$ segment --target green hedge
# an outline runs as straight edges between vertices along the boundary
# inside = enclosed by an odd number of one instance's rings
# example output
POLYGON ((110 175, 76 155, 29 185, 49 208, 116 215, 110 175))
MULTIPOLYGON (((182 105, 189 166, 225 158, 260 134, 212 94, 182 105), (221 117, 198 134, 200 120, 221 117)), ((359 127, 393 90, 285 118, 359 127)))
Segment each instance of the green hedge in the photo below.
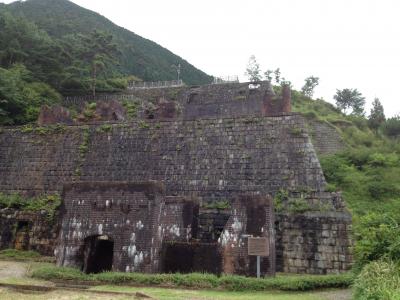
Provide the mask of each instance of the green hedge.
POLYGON ((286 276, 281 275, 273 278, 258 279, 240 276, 218 276, 211 274, 194 273, 190 274, 153 274, 131 273, 107 272, 96 274, 85 274, 76 269, 70 268, 48 267, 37 268, 32 274, 32 277, 47 280, 57 280, 87 282, 87 283, 94 282, 105 284, 146 285, 154 285, 176 287, 197 288, 201 289, 205 288, 229 290, 234 291, 254 291, 273 290, 296 291, 303 291, 326 288, 340 288, 349 287, 352 283, 354 278, 353 274, 349 273, 337 275, 308 275, 300 276, 296 275, 286 276))

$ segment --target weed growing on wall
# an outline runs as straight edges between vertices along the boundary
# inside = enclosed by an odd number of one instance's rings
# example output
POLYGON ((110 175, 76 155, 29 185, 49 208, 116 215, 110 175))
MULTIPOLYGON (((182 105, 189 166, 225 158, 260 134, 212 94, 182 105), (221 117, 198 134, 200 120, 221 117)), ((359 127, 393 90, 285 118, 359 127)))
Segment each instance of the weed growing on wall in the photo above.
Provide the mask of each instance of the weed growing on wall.
POLYGON ((41 135, 47 135, 61 133, 65 132, 67 128, 66 126, 62 124, 58 124, 45 126, 35 126, 31 124, 27 124, 20 128, 21 133, 33 133, 41 135))
POLYGON ((113 126, 110 124, 104 124, 100 126, 96 129, 96 132, 108 133, 112 131, 113 126))
POLYGON ((79 154, 79 166, 75 169, 74 174, 74 175, 78 177, 82 175, 82 171, 81 168, 85 160, 86 153, 87 153, 89 148, 90 134, 90 130, 89 126, 84 126, 82 130, 82 141, 78 148, 79 154))
POLYGON ((231 205, 229 201, 227 200, 219 200, 221 201, 217 201, 209 203, 205 203, 201 206, 204 208, 209 209, 219 209, 223 210, 226 209, 230 209, 231 207, 231 205))
POLYGON ((126 100, 122 102, 123 107, 125 108, 128 120, 132 120, 136 118, 138 113, 139 104, 141 104, 137 101, 128 101, 126 100))
POLYGON ((16 209, 29 212, 46 212, 49 221, 54 220, 55 215, 58 209, 61 204, 61 197, 57 194, 46 194, 31 198, 21 196, 21 195, 16 193, 12 194, 8 194, 0 193, 0 208, 9 208, 16 209))

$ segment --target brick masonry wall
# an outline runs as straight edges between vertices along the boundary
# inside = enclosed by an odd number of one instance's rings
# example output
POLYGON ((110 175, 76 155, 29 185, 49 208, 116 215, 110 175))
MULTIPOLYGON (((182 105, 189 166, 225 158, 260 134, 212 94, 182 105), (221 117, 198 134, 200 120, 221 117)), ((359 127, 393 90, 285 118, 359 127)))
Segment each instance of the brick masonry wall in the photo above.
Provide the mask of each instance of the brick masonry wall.
POLYGON ((114 242, 112 270, 116 271, 137 272, 144 272, 151 273, 160 271, 160 260, 162 241, 167 240, 188 241, 191 237, 192 203, 187 202, 183 199, 174 197, 165 198, 164 193, 158 184, 152 183, 117 183, 97 182, 87 183, 81 182, 66 186, 63 194, 64 204, 62 218, 62 223, 58 246, 56 252, 58 266, 72 266, 82 268, 84 263, 84 255, 85 239, 92 236, 104 235, 114 242))
POLYGON ((309 212, 307 213, 294 215, 288 214, 281 214, 277 215, 276 233, 277 255, 277 272, 321 274, 337 273, 346 271, 351 269, 352 259, 352 242, 351 237, 352 227, 351 216, 345 212, 309 212))
POLYGON ((12 209, 2 209, 0 212, 0 249, 15 248, 22 250, 32 250, 40 252, 44 255, 53 256, 58 230, 58 224, 55 222, 51 222, 47 219, 47 215, 39 212, 35 213, 23 212, 12 209))
POLYGON ((260 270, 262 276, 271 276, 275 275, 275 242, 274 219, 274 210, 271 198, 252 195, 242 195, 233 201, 231 211, 231 215, 218 241, 222 249, 222 268, 224 273, 251 276, 256 276, 256 256, 248 256, 248 237, 264 237, 268 239, 269 256, 265 257, 261 257, 260 270))
POLYGON ((281 188, 294 189, 300 186, 322 191, 326 184, 316 155, 306 132, 303 118, 298 115, 263 118, 207 119, 192 121, 168 121, 138 122, 114 125, 110 131, 104 132, 97 126, 82 127, 70 126, 62 133, 53 134, 23 133, 17 129, 5 130, 0 135, 0 190, 6 192, 19 191, 31 194, 53 191, 61 191, 63 183, 77 181, 134 181, 153 180, 165 182, 168 195, 177 195, 198 196, 204 201, 225 200, 241 193, 256 192, 266 194, 273 194, 281 188))
MULTIPOLYGON (((118 181, 127 181, 134 182, 152 180, 165 182, 167 196, 195 197, 204 202, 211 202, 219 200, 231 200, 242 194, 274 195, 280 189, 290 190, 303 189, 323 191, 326 185, 318 159, 308 135, 304 120, 300 115, 292 114, 287 116, 265 117, 253 117, 214 119, 134 122, 127 124, 114 124, 110 129, 102 130, 101 126, 67 126, 63 132, 54 133, 24 132, 17 128, 5 129, 0 134, 0 192, 20 192, 29 196, 46 192, 60 192, 64 184, 69 182, 118 181)), ((285 260, 282 265, 292 270, 319 273, 313 262, 307 267, 292 267, 301 264, 294 258, 285 260)), ((346 264, 352 258, 346 248, 338 248, 340 255, 344 255, 346 264)), ((343 271, 342 265, 334 270, 320 264, 322 270, 343 271)), ((284 233, 276 244, 284 250, 283 241, 284 233)), ((334 197, 329 197, 323 201, 334 202, 334 197)), ((317 221, 315 232, 319 232, 320 225, 317 221)), ((311 252, 318 253, 317 248, 312 248, 311 252)), ((322 200, 318 196, 313 202, 322 200)), ((332 263, 336 257, 330 255, 332 263)), ((319 261, 315 255, 312 261, 319 261)), ((333 264, 334 268, 339 264, 333 264)))
POLYGON ((326 155, 333 154, 345 149, 346 146, 338 131, 331 125, 323 122, 315 121, 309 121, 309 133, 311 137, 314 148, 318 155, 326 155))
POLYGON ((169 101, 176 104, 179 113, 177 116, 179 119, 190 120, 202 118, 219 118, 270 115, 278 115, 282 113, 288 113, 291 111, 290 100, 290 89, 286 88, 282 89, 282 95, 275 95, 270 84, 265 81, 254 83, 238 83, 216 84, 200 86, 188 86, 173 88, 145 89, 133 90, 127 91, 122 94, 109 94, 93 96, 88 96, 68 97, 63 100, 63 105, 80 108, 84 107, 85 102, 93 102, 117 100, 120 101, 133 101, 139 103, 138 114, 139 118, 146 118, 143 114, 143 107, 150 103, 156 105, 161 101, 169 101))

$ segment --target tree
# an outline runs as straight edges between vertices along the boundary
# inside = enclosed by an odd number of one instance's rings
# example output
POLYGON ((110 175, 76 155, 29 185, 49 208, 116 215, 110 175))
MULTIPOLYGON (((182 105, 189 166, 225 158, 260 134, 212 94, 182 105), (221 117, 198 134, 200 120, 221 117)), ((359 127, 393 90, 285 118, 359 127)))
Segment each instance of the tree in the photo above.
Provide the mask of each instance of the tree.
POLYGON ((368 121, 368 123, 371 129, 377 130, 381 125, 381 124, 385 122, 386 118, 385 119, 384 109, 379 99, 375 98, 372 104, 374 106, 371 108, 371 112, 368 121))
POLYGON ((396 115, 398 116, 395 116, 386 120, 386 121, 382 123, 381 128, 382 132, 386 135, 393 138, 400 137, 400 115, 396 115))
POLYGON ((302 93, 306 96, 310 98, 313 96, 315 87, 318 86, 319 82, 319 77, 310 76, 305 79, 305 83, 303 87, 302 88, 302 93))
POLYGON ((259 81, 263 78, 261 78, 260 70, 260 66, 257 61, 255 56, 253 55, 251 55, 249 59, 245 74, 249 79, 251 82, 259 81))
POLYGON ((36 80, 45 81, 57 89, 63 77, 63 59, 64 51, 59 46, 57 42, 51 39, 47 33, 40 29, 33 23, 21 17, 14 17, 6 11, 0 11, 0 66, 7 69, 12 67, 15 64, 23 64, 31 73, 36 80))
POLYGON ((23 124, 37 119, 41 105, 51 105, 60 102, 60 95, 48 85, 42 82, 35 81, 30 71, 23 64, 17 64, 8 69, 0 68, 0 124, 12 125, 13 124, 23 124))
POLYGON ((281 75, 280 68, 278 68, 274 71, 275 79, 276 84, 279 84, 281 80, 280 77, 281 75))
POLYGON ((113 43, 113 37, 112 35, 94 30, 90 35, 86 36, 81 36, 80 35, 83 47, 80 57, 86 63, 90 70, 91 78, 91 89, 94 97, 96 95, 96 91, 97 79, 98 75, 110 64, 116 64, 117 60, 116 58, 118 51, 116 44, 113 43))
POLYGON ((335 98, 337 107, 345 114, 347 113, 348 109, 351 109, 353 115, 363 115, 364 113, 365 98, 362 95, 357 89, 348 89, 338 90, 337 88, 337 91, 334 97, 335 98))
POLYGON ((271 83, 272 81, 272 74, 275 72, 272 70, 267 70, 264 74, 267 81, 271 83))

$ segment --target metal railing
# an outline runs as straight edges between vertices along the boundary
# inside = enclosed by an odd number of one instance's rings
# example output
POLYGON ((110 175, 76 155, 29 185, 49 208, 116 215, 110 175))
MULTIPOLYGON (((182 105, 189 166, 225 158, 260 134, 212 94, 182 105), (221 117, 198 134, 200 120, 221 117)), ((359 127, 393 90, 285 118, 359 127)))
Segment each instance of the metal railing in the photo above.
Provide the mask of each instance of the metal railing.
POLYGON ((65 106, 74 106, 83 107, 85 104, 85 102, 90 103, 90 102, 105 101, 117 100, 118 101, 138 101, 139 99, 136 95, 130 94, 99 94, 95 96, 90 95, 82 96, 67 96, 62 99, 62 105, 65 106))
POLYGON ((239 79, 237 75, 232 75, 234 76, 215 77, 213 77, 213 84, 218 84, 231 83, 235 83, 239 82, 239 79))
POLYGON ((138 82, 132 81, 134 82, 129 82, 128 87, 128 89, 143 89, 160 88, 179 87, 184 85, 183 81, 181 80, 174 80, 172 81, 168 81, 148 82, 138 82))

